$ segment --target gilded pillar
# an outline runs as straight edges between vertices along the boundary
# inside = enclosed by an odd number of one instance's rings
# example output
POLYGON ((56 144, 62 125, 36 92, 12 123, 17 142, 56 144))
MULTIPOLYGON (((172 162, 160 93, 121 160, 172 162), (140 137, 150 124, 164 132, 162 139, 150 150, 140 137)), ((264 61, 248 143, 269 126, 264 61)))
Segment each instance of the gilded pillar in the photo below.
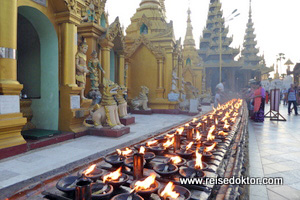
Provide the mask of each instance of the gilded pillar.
POLYGON ((17 80, 17 62, 16 58, 17 40, 17 0, 1 0, 0 3, 0 94, 9 95, 19 95, 22 87, 17 80))
POLYGON ((80 23, 81 19, 80 13, 75 12, 77 8, 75 6, 74 10, 67 11, 59 13, 56 13, 56 21, 59 25, 60 32, 59 38, 60 44, 60 52, 61 56, 60 63, 60 98, 59 121, 59 128, 61 131, 76 132, 81 132, 86 130, 86 127, 83 126, 84 117, 89 114, 82 108, 76 106, 81 103, 79 95, 82 88, 78 87, 76 83, 75 76, 76 72, 75 59, 76 54, 78 49, 77 44, 77 27, 80 23))
POLYGON ((164 91, 163 84, 163 61, 164 60, 160 59, 158 61, 158 88, 156 90, 156 97, 159 98, 163 98, 164 91))
POLYGON ((105 78, 110 79, 110 48, 106 47, 105 47, 101 49, 102 55, 102 65, 105 72, 104 76, 105 78))
POLYGON ((179 80, 177 81, 179 81, 178 85, 178 89, 181 90, 182 88, 182 81, 183 73, 182 75, 183 71, 183 63, 181 59, 179 59, 178 64, 178 76, 179 80))
POLYGON ((124 81, 125 75, 125 58, 123 54, 120 54, 119 57, 119 85, 125 85, 125 79, 124 81))
MULTIPOLYGON (((6 109, 0 111, 0 149, 22 145, 26 150, 26 142, 23 138, 21 134, 21 130, 26 123, 26 118, 23 118, 22 113, 20 113, 20 109, 19 96, 21 90, 23 86, 17 81, 17 62, 16 58, 17 42, 17 0, 1 0, 0 3, 0 104, 4 104, 6 109)), ((22 151, 20 146, 20 149, 17 151, 22 151)))
POLYGON ((75 79, 75 75, 76 71, 75 66, 75 57, 77 50, 77 46, 76 42, 77 38, 77 28, 75 24, 69 23, 65 23, 61 24, 61 33, 62 31, 61 40, 62 57, 61 62, 61 84, 63 85, 67 85, 73 87, 77 87, 75 79))

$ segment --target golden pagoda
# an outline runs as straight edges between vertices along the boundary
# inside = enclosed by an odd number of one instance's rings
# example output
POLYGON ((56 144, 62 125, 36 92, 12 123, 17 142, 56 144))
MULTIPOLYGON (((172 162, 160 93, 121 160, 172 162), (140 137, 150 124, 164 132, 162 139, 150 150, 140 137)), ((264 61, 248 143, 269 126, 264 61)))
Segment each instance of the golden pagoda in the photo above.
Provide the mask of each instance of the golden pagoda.
POLYGON ((168 94, 172 91, 176 92, 180 86, 181 81, 179 81, 181 68, 182 67, 176 41, 174 35, 173 24, 171 20, 168 24, 166 20, 164 0, 142 0, 139 7, 131 19, 131 24, 127 27, 125 41, 126 47, 125 51, 126 61, 128 68, 126 81, 127 83, 129 99, 132 99, 139 95, 141 86, 145 86, 149 88, 149 106, 151 109, 166 110, 177 108, 178 101, 169 101, 168 94), (177 87, 172 89, 174 85, 177 87))
POLYGON ((210 0, 208 15, 205 28, 200 39, 200 48, 198 52, 204 63, 206 82, 206 88, 211 89, 214 94, 216 85, 219 83, 220 71, 220 53, 222 60, 222 79, 226 81, 226 87, 230 90, 234 91, 237 87, 236 76, 237 71, 241 66, 240 62, 235 61, 234 58, 238 55, 240 51, 239 49, 231 48, 230 46, 233 40, 233 37, 227 37, 228 31, 228 27, 225 27, 225 20, 223 16, 223 12, 221 9, 222 5, 219 0, 210 0), (220 42, 222 45, 222 51, 220 52, 220 42))
POLYGON ((193 35, 193 29, 191 19, 191 11, 189 7, 187 14, 188 12, 187 26, 185 38, 183 48, 183 61, 184 59, 183 66, 184 64, 183 71, 183 75, 185 82, 189 82, 195 87, 202 93, 202 89, 203 85, 202 84, 203 68, 203 64, 202 60, 198 54, 198 53, 195 46, 195 41, 193 35))

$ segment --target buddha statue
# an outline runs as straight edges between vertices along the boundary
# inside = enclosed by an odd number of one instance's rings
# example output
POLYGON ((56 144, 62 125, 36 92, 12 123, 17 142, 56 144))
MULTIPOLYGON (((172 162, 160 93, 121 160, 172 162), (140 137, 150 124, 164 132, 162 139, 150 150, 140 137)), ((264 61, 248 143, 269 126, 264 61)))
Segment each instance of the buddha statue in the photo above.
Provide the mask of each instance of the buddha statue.
POLYGON ((86 84, 86 74, 90 72, 89 71, 86 65, 87 60, 86 55, 87 49, 88 51, 88 46, 85 39, 81 42, 79 46, 79 50, 76 55, 76 81, 78 86, 81 87, 82 87, 81 96, 82 99, 86 99, 84 96, 84 92, 86 84))

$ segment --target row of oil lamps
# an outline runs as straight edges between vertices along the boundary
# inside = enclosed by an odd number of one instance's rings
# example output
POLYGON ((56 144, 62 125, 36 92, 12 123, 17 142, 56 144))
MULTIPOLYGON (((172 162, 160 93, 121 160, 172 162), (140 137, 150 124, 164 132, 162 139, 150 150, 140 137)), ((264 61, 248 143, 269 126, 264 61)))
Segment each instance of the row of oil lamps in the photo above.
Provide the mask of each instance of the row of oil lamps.
POLYGON ((77 176, 72 176, 61 179, 57 184, 57 188, 61 191, 75 193, 74 200, 99 199, 109 199, 113 192, 119 190, 119 187, 129 181, 129 176, 122 172, 123 165, 131 169, 133 173, 133 181, 130 185, 131 193, 124 193, 114 196, 112 200, 137 200, 148 199, 152 193, 157 193, 162 200, 176 200, 190 199, 191 195, 189 190, 170 182, 164 187, 160 187, 160 183, 155 180, 157 174, 166 179, 179 172, 180 176, 186 178, 205 177, 204 170, 208 168, 208 163, 213 157, 213 152, 216 151, 216 147, 221 145, 226 139, 239 114, 239 110, 242 105, 242 100, 238 99, 234 99, 221 106, 221 104, 210 113, 199 118, 195 118, 189 123, 169 133, 148 142, 134 146, 135 150, 128 148, 122 150, 116 149, 117 154, 107 155, 104 160, 118 170, 105 174, 103 170, 93 165, 86 170, 79 172, 77 176), (155 155, 162 155, 167 156, 163 164, 155 164, 153 170, 157 173, 153 173, 148 177, 144 178, 144 166, 157 156, 155 155), (102 178, 102 182, 97 181, 102 178))

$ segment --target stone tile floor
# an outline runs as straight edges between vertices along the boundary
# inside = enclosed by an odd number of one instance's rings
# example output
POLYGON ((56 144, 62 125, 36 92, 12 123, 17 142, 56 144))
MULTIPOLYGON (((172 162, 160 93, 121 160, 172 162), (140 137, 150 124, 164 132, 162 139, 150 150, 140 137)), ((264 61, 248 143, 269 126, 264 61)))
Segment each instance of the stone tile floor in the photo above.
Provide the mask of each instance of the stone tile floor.
MULTIPOLYGON (((92 136, 86 136, 60 143, 47 147, 31 151, 20 155, 5 159, 0 161, 0 189, 34 177, 63 166, 94 154, 119 145, 142 136, 156 132, 166 127, 168 127, 193 118, 193 117, 185 115, 168 115, 155 114, 151 115, 133 115, 136 119, 136 124, 130 125, 131 133, 118 138, 112 138, 92 136)), ((210 106, 203 107, 203 113, 212 110, 210 106)))
MULTIPOLYGON (((258 185, 250 186, 250 200, 262 200, 266 199, 275 200, 287 199, 298 200, 300 199, 300 116, 296 116, 292 113, 289 117, 287 114, 287 106, 280 105, 280 113, 288 120, 285 122, 270 121, 270 119, 266 118, 264 123, 249 122, 249 142, 250 164, 250 177, 284 177, 284 185, 270 185, 264 186, 258 185)), ((267 105, 265 112, 269 112, 269 108, 267 105)))

